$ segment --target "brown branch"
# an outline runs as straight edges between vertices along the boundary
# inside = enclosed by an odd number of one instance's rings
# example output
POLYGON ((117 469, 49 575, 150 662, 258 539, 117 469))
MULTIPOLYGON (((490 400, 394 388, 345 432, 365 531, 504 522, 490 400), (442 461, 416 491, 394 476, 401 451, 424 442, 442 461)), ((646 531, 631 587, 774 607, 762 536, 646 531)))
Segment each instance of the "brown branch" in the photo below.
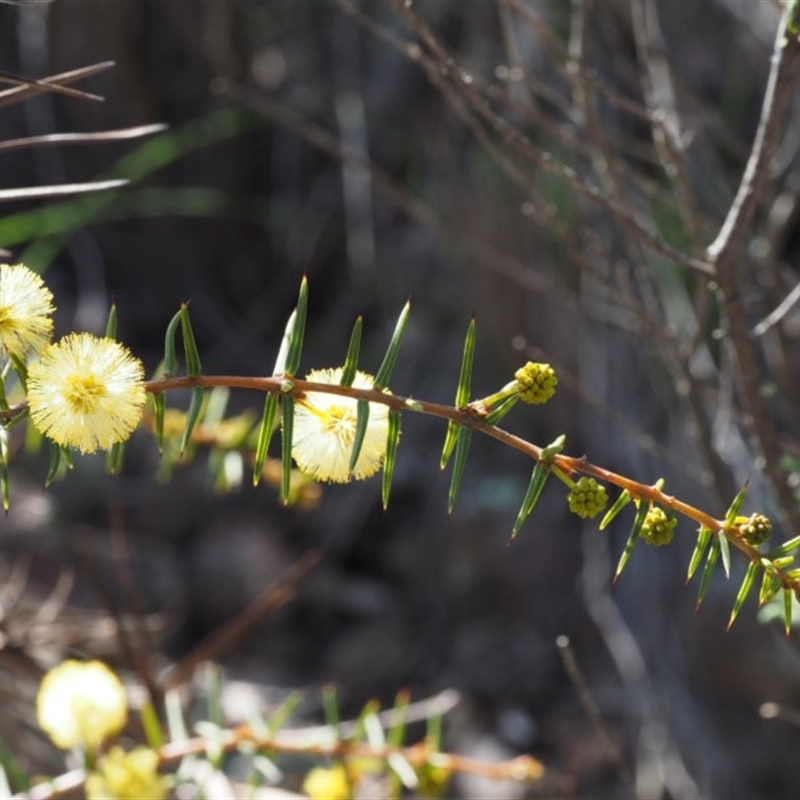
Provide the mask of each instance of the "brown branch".
POLYGON ((563 179, 573 190, 610 214, 625 228, 648 247, 683 266, 708 276, 714 274, 712 265, 701 259, 689 256, 675 249, 645 227, 627 210, 605 196, 599 189, 584 182, 572 168, 562 163, 550 153, 539 148, 507 121, 495 113, 485 99, 472 85, 472 77, 459 67, 420 18, 413 11, 411 5, 399 0, 390 0, 391 4, 407 21, 414 32, 433 53, 440 67, 442 73, 463 96, 478 114, 492 128, 513 148, 538 167, 563 179))
POLYGON ((777 499, 783 525, 795 535, 800 533, 800 510, 780 463, 781 451, 777 432, 761 389, 762 380, 756 344, 751 335, 736 271, 743 255, 747 236, 769 174, 771 162, 783 134, 790 104, 795 93, 800 62, 800 43, 796 34, 789 34, 800 25, 800 3, 787 3, 778 28, 773 55, 773 61, 763 102, 761 116, 752 149, 739 188, 724 222, 716 238, 707 249, 707 258, 715 267, 723 311, 727 319, 729 339, 738 365, 738 373, 749 425, 765 463, 764 468, 777 499))

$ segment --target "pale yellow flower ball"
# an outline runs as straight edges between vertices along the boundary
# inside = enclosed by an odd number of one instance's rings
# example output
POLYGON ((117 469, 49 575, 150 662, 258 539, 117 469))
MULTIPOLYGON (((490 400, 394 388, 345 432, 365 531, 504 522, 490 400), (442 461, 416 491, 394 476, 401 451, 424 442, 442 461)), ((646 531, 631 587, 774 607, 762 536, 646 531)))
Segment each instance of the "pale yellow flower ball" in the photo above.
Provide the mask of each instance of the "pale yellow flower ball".
MULTIPOLYGON (((318 392, 308 392, 303 398, 298 400, 295 409, 292 454, 300 470, 319 481, 344 483, 353 478, 360 480, 370 477, 381 468, 386 452, 388 425, 388 407, 382 404, 370 403, 368 424, 360 455, 351 477, 349 466, 357 426, 357 401, 351 398, 318 392)), ((313 370, 305 377, 310 382, 340 384, 344 368, 313 370)), ((373 388, 374 376, 358 371, 352 384, 353 388, 373 388)))
POLYGON ((41 683, 37 698, 37 717, 40 726, 57 746, 63 749, 78 747, 95 749, 107 738, 120 732, 127 720, 128 704, 125 689, 118 677, 103 662, 68 660, 47 672, 41 683))
POLYGON ((118 745, 99 761, 97 768, 86 780, 85 788, 87 800, 164 800, 167 795, 166 781, 158 772, 158 754, 152 749, 140 746, 127 753, 118 745))
POLYGON ((29 354, 37 354, 49 341, 52 335, 53 327, 52 315, 54 308, 52 304, 53 297, 39 276, 23 264, 14 265, 0 264, 0 355, 11 356, 24 360, 29 354))
POLYGON ((69 334, 45 349, 40 360, 30 365, 28 376, 28 398, 31 420, 39 431, 60 445, 77 448, 82 453, 92 453, 99 449, 106 450, 116 443, 127 440, 141 419, 146 398, 143 363, 121 344, 109 338, 100 338, 88 333, 69 334))
POLYGON ((352 796, 352 789, 343 764, 336 764, 329 768, 318 767, 311 770, 306 776, 303 783, 303 791, 313 800, 349 800, 352 796))

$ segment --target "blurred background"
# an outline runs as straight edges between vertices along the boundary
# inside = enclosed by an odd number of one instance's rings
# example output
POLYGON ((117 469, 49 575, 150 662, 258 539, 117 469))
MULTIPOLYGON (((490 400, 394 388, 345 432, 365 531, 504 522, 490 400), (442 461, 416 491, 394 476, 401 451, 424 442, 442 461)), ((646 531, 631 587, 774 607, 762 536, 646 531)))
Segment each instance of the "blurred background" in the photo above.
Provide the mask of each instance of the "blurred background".
MULTIPOLYGON (((204 369, 209 374, 269 375, 303 274, 311 286, 303 370, 342 364, 353 319, 365 317, 362 369, 377 371, 400 309, 410 296, 412 315, 392 382, 395 393, 452 403, 466 328, 473 312, 479 329, 472 391, 488 396, 527 360, 550 360, 560 376, 559 395, 547 408, 517 408, 503 426, 541 446, 566 433, 568 452, 649 484, 664 477, 667 490, 719 517, 749 477, 747 509, 784 518, 747 432, 747 420, 713 282, 687 263, 715 238, 733 197, 755 134, 782 5, 771 0, 707 0, 701 4, 643 0, 418 0, 409 9, 392 2, 315 0, 34 0, 0 7, 0 71, 38 79, 109 60, 115 65, 73 85, 106 98, 102 103, 45 93, 0 109, 0 143, 42 134, 95 132, 163 122, 168 130, 138 139, 0 150, 1 189, 125 177, 125 189, 65 199, 9 201, 0 206, 0 248, 44 274, 57 302, 56 331, 102 331, 112 299, 119 305, 119 336, 153 371, 161 360, 165 327, 181 302, 189 302, 204 369)), ((530 475, 530 464, 519 453, 475 436, 455 513, 445 514, 449 477, 437 468, 446 428, 437 420, 406 414, 390 509, 382 512, 379 483, 303 488, 301 504, 284 510, 273 484, 216 486, 207 449, 168 471, 145 433, 132 440, 122 476, 107 479, 102 458, 79 458, 72 475, 42 492, 47 459, 14 440, 10 514, 0 521, 0 681, 6 742, 12 730, 32 769, 56 769, 29 716, 38 668, 63 655, 95 655, 135 669, 163 670, 247 608, 306 551, 318 550, 322 561, 293 587, 293 597, 215 655, 230 678, 267 691, 335 683, 350 713, 374 696, 387 704, 405 686, 418 699, 450 687, 462 694, 445 727, 448 748, 488 760, 531 752, 549 767, 545 781, 525 788, 460 780, 451 791, 461 797, 796 797, 800 670, 796 638, 785 640, 781 624, 758 621, 752 599, 729 634, 724 631, 744 568, 735 557, 730 582, 719 573, 696 615, 697 580, 683 587, 696 532, 682 519, 669 549, 638 548, 617 584, 611 580, 631 523, 624 514, 605 533, 569 514, 560 488, 551 484, 518 539, 509 545, 509 534, 530 475), (587 695, 603 722, 592 724, 587 695)), ((798 282, 799 127, 795 107, 740 263, 741 293, 755 328, 798 282)), ((790 310, 759 339, 763 384, 790 487, 800 455, 797 366, 800 319, 790 310)), ((260 415, 261 397, 233 392, 227 413, 260 415)), ((799 533, 776 523, 778 542, 799 533)))

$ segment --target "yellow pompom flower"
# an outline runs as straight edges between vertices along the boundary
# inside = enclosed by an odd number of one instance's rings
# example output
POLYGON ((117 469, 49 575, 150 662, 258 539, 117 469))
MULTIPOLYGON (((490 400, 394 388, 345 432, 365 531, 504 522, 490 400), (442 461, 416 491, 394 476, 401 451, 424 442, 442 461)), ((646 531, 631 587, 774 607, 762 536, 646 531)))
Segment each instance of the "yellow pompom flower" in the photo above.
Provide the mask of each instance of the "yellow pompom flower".
POLYGON ((37 354, 51 339, 53 328, 52 315, 54 308, 52 304, 53 296, 44 284, 40 276, 22 264, 14 265, 0 264, 0 355, 17 357, 23 359, 30 354, 37 354))
POLYGON ((88 776, 85 786, 87 800, 164 800, 167 795, 166 781, 158 772, 159 757, 155 751, 142 745, 127 753, 120 747, 116 746, 99 761, 96 771, 88 776))
POLYGON ((40 726, 59 748, 66 749, 77 747, 95 749, 107 738, 118 733, 127 721, 128 705, 125 689, 118 677, 103 662, 67 660, 47 673, 41 683, 37 698, 37 718, 40 726))
POLYGON ((345 768, 342 764, 336 764, 329 768, 317 767, 311 770, 305 777, 302 788, 306 795, 313 800, 349 800, 352 796, 352 789, 345 768))
MULTIPOLYGON (((369 421, 360 454, 351 477, 349 466, 356 431, 357 417, 357 400, 346 397, 318 392, 310 392, 296 402, 293 435, 293 456, 301 471, 320 481, 344 483, 352 477, 358 480, 370 477, 380 469, 385 455, 388 429, 388 408, 381 404, 369 403, 369 421)), ((305 377, 308 381, 332 384, 340 384, 344 368, 313 370, 305 377)), ((353 388, 374 388, 374 377, 358 370, 352 384, 353 388)))
POLYGON ((85 333, 69 335, 46 348, 39 361, 30 365, 28 376, 28 397, 31 419, 39 431, 60 445, 76 447, 82 453, 92 453, 128 439, 141 419, 146 398, 143 364, 117 341, 85 333))

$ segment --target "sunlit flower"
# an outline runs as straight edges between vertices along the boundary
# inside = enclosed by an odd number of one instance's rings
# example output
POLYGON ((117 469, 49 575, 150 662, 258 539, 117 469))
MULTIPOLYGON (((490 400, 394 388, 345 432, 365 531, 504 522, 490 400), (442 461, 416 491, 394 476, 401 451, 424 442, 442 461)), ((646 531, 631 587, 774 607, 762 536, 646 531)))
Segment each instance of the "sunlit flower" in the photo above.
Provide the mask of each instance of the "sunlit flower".
POLYGON ((145 402, 144 367, 122 344, 107 338, 99 338, 87 333, 69 335, 46 348, 39 361, 31 364, 28 376, 28 398, 31 417, 36 428, 60 445, 76 447, 83 453, 91 453, 99 449, 106 449, 129 438, 141 419, 145 402))
POLYGON ((69 749, 73 747, 96 748, 107 738, 119 732, 126 723, 128 707, 125 689, 117 676, 103 662, 67 660, 47 673, 40 686, 37 699, 37 717, 40 726, 57 746, 63 749, 69 749))
MULTIPOLYGON (((388 427, 388 408, 383 404, 369 403, 369 420, 360 455, 351 476, 349 466, 356 431, 357 417, 357 401, 351 398, 319 392, 309 392, 296 404, 293 437, 293 456, 301 470, 319 481, 346 482, 352 477, 358 480, 368 478, 380 469, 385 455, 388 427)), ((306 377, 308 381, 332 384, 340 384, 343 368, 313 370, 306 377)), ((352 384, 353 388, 373 388, 374 377, 358 371, 352 384)))
POLYGON ((343 764, 336 764, 329 768, 318 767, 311 770, 305 777, 302 788, 306 795, 313 800, 349 800, 352 795, 352 788, 343 764))
POLYGON ((140 746, 127 753, 118 745, 99 761, 97 769, 86 780, 85 788, 87 800, 163 800, 167 795, 166 781, 158 772, 158 754, 152 749, 140 746))
POLYGON ((0 264, 0 355, 11 356, 23 359, 30 354, 37 354, 49 341, 52 335, 53 325, 51 316, 54 310, 52 303, 53 296, 44 284, 40 276, 22 264, 14 265, 0 264))

